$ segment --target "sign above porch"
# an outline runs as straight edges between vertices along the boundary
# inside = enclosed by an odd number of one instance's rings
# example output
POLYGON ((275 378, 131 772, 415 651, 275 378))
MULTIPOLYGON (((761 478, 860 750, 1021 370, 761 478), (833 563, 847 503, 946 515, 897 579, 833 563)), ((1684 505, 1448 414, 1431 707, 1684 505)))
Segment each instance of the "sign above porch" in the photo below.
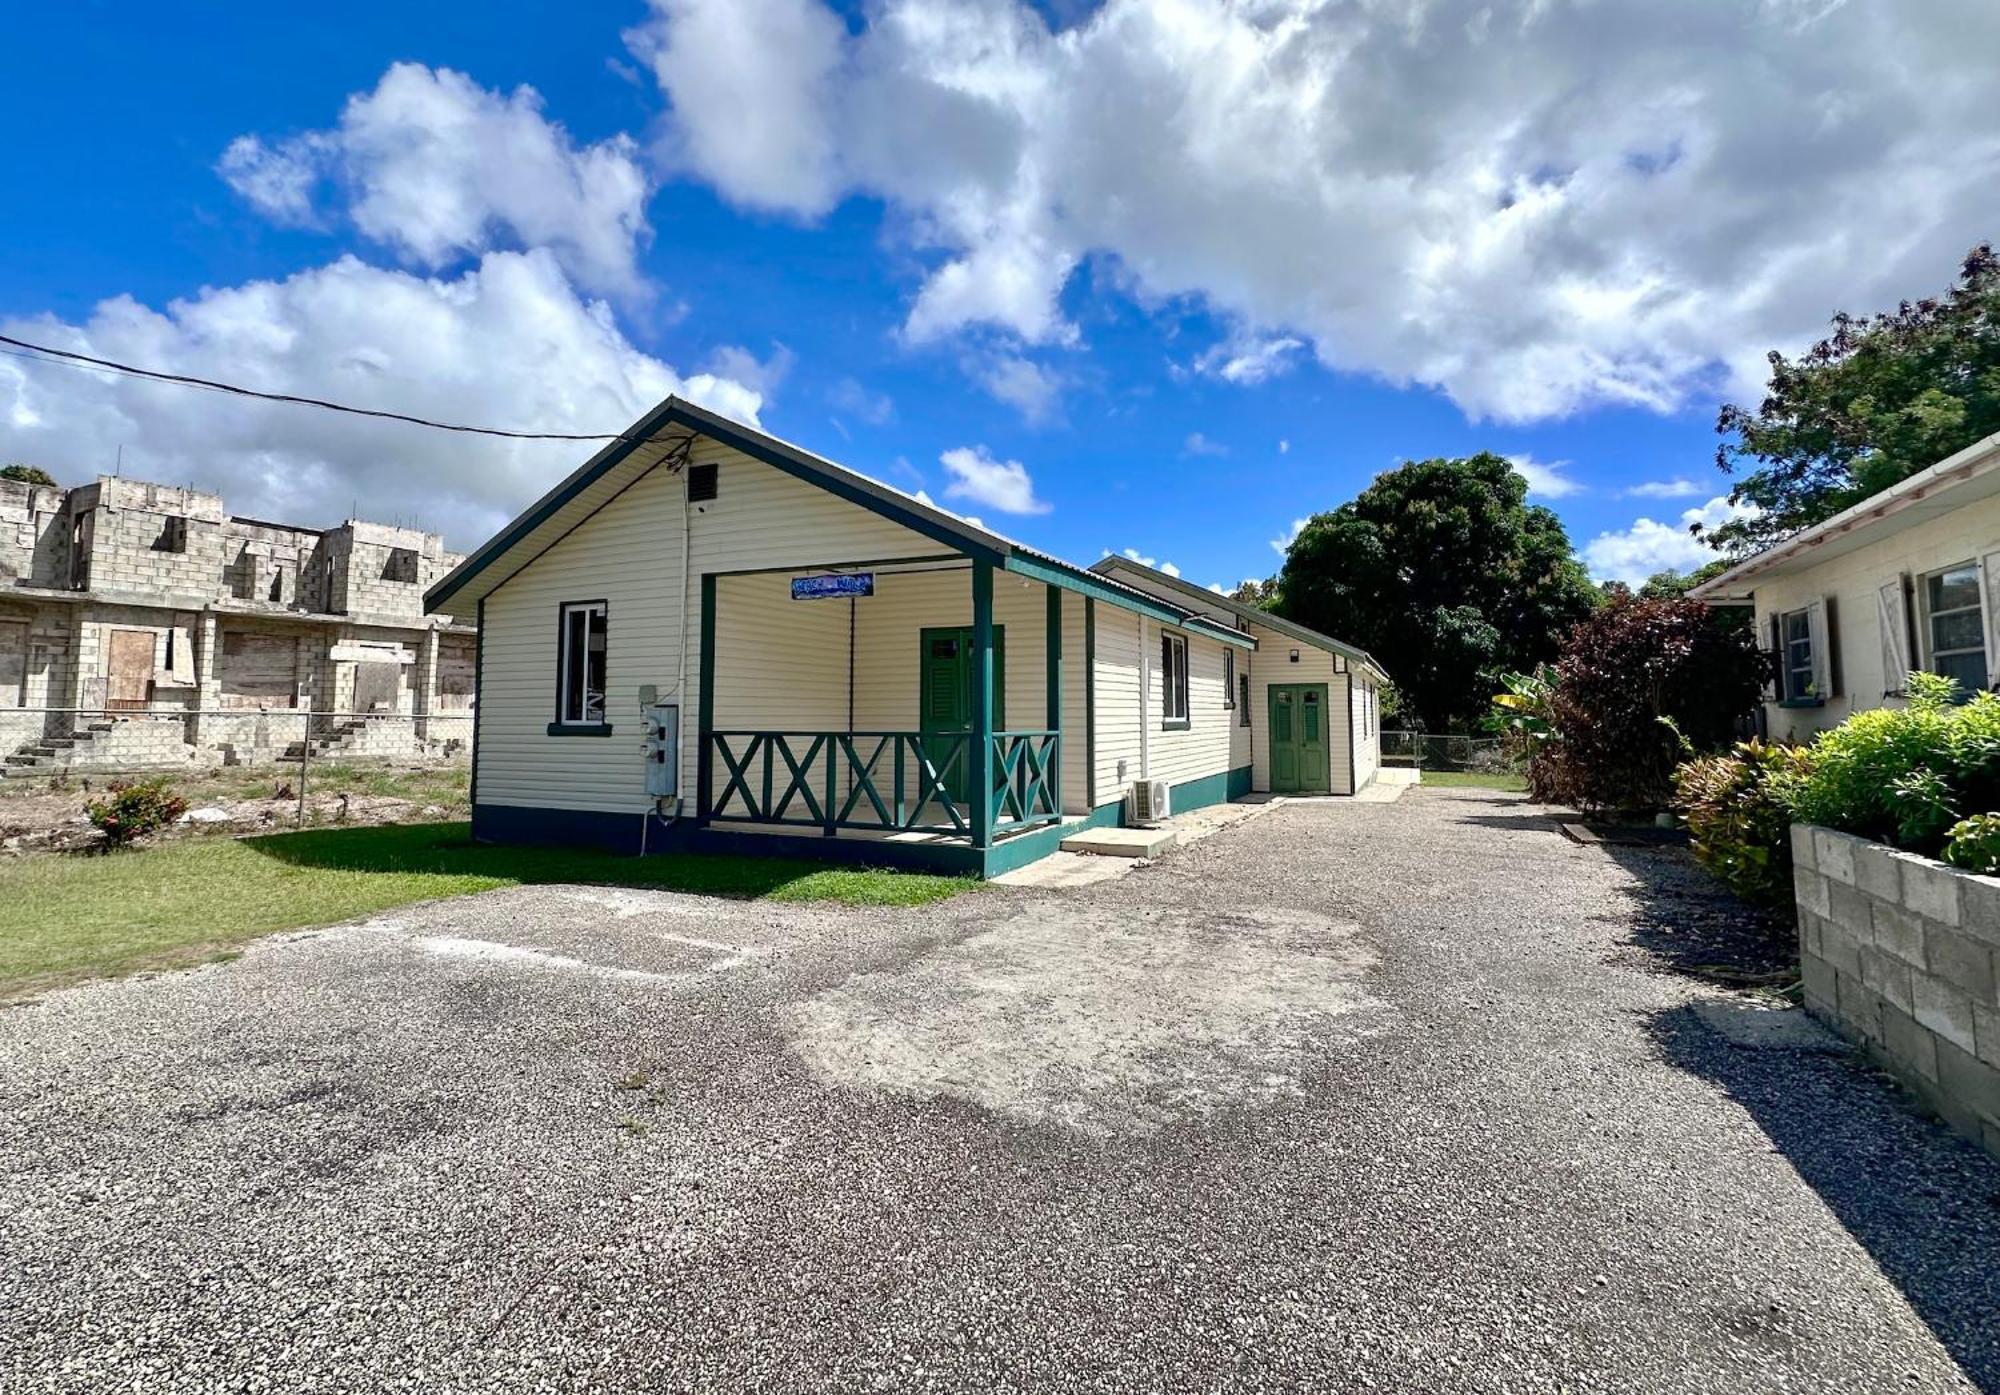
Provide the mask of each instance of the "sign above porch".
POLYGON ((857 573, 799 577, 791 579, 791 599, 803 600, 840 597, 868 597, 874 594, 874 575, 870 573, 857 573))

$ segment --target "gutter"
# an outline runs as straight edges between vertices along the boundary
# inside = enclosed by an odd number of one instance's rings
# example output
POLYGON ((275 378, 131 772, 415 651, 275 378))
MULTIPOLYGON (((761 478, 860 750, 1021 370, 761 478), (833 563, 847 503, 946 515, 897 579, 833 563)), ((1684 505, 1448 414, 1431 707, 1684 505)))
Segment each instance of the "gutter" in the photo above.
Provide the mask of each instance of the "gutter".
POLYGON ((1943 490, 1955 487, 2000 466, 2000 433, 1995 433, 1910 477, 1747 559, 1688 592, 1688 598, 1711 604, 1740 603, 1749 600, 1749 591, 1733 589, 1739 584, 1834 539, 1890 517, 1943 490))

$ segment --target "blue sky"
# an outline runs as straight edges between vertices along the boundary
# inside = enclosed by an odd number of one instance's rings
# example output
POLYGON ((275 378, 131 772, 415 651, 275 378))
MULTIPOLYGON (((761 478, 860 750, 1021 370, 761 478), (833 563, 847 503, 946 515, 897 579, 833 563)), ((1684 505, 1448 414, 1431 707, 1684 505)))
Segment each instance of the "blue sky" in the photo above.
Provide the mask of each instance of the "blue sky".
MULTIPOLYGON (((1798 4, 1693 8, 1668 27, 1637 0, 1565 8, 1505 31, 1473 6, 1439 2, 1400 26, 1340 5, 1020 5, 1011 0, 898 0, 829 12, 816 0, 634 0, 623 4, 345 5, 338 14, 94 4, 31 8, 10 21, 13 68, 0 96, 13 138, 0 151, 0 206, 11 213, 0 279, 4 332, 154 366, 519 429, 618 430, 661 390, 686 390, 820 452, 1080 562, 1129 547, 1206 585, 1271 574, 1294 519, 1339 505, 1397 460, 1488 449, 1519 457, 1601 575, 1695 562, 1681 519, 1727 491, 1712 462, 1717 401, 1754 390, 1761 351, 1805 344, 1830 313, 1942 288, 1964 248, 1995 231, 2000 170, 1977 53, 2000 51, 1992 7, 1798 4)), ((109 469, 223 489, 239 511, 328 523, 348 513, 423 521, 468 547, 582 458, 574 448, 505 448, 343 422, 0 357, 0 456, 38 461, 71 482, 109 469)))

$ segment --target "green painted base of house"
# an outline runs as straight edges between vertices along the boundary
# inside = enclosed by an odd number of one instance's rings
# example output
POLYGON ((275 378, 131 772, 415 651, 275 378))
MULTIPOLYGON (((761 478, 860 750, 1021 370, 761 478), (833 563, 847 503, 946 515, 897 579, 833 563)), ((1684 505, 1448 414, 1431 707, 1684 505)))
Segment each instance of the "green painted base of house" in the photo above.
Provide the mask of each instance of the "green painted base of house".
MULTIPOLYGON (((1096 807, 1088 816, 1007 837, 984 851, 963 844, 892 841, 759 832, 687 820, 669 824, 656 820, 647 828, 645 846, 649 853, 684 852, 778 856, 853 865, 899 868, 992 878, 1017 869, 1058 851, 1062 839, 1084 830, 1121 824, 1123 799, 1096 807)), ((473 809, 474 840, 493 843, 590 845, 635 854, 639 849, 641 821, 639 815, 478 804, 473 809)), ((1251 770, 1246 766, 1172 786, 1171 809, 1182 812, 1242 797, 1250 792, 1251 770)))

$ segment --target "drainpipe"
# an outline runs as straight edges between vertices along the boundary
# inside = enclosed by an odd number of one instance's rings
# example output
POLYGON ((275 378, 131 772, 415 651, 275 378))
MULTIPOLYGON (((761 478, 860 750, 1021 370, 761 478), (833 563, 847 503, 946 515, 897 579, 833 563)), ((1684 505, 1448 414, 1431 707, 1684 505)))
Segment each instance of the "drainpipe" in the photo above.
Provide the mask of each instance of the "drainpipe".
POLYGON ((1152 668, 1150 657, 1153 649, 1148 632, 1148 622, 1141 616, 1139 623, 1139 721, 1140 746, 1138 780, 1143 781, 1150 779, 1151 682, 1152 668))

